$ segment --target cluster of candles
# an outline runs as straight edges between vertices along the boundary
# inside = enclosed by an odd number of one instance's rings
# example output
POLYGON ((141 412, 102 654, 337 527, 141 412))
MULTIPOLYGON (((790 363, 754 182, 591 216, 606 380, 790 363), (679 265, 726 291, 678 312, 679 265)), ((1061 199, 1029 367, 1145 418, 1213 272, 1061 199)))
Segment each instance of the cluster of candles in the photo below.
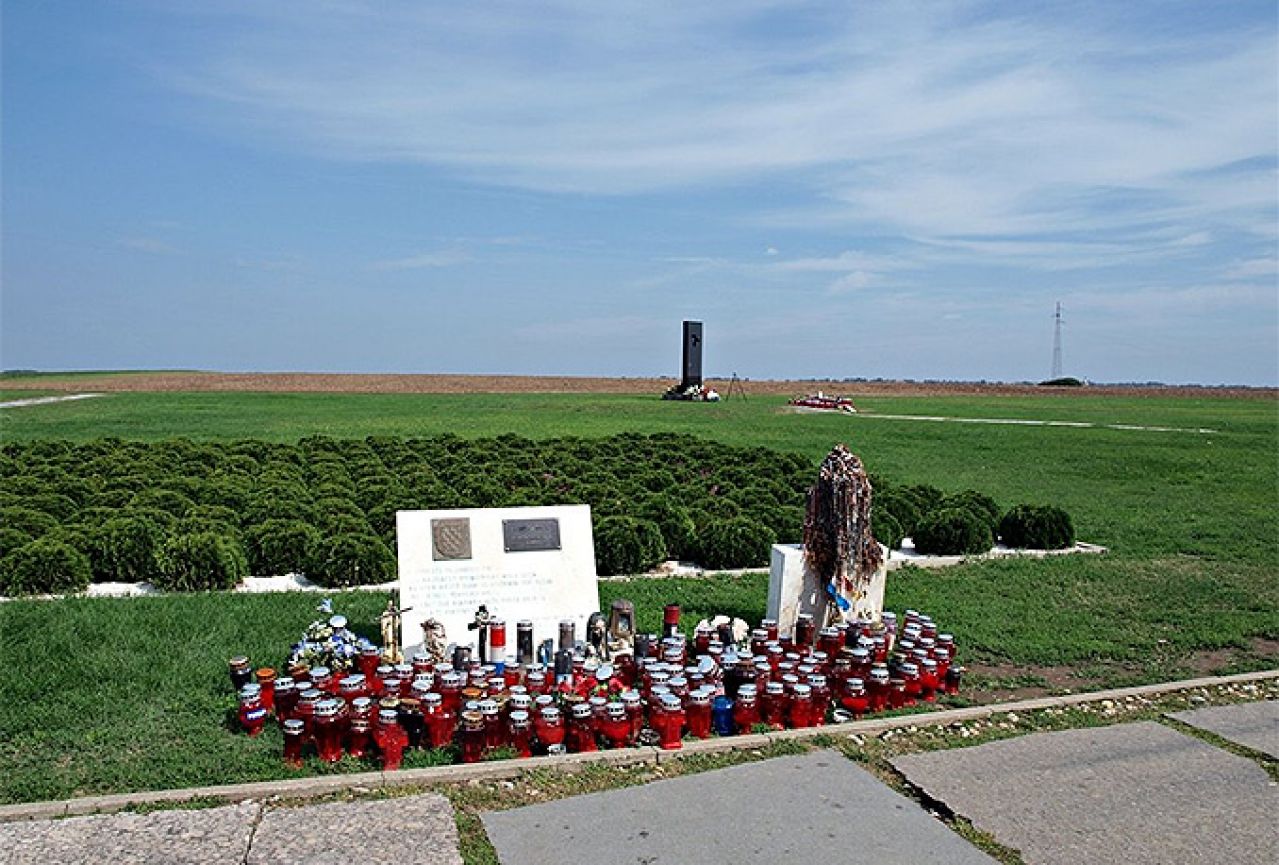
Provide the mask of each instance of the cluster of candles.
POLYGON ((962 673, 953 636, 939 632, 930 617, 909 609, 900 624, 891 612, 875 623, 852 622, 818 630, 811 616, 801 615, 791 636, 780 638, 776 621, 764 620, 741 645, 734 644, 731 626, 697 628, 691 640, 679 630, 679 606, 669 604, 664 611, 664 635, 637 635, 633 653, 618 653, 611 663, 585 657, 568 620, 560 625, 560 646, 552 669, 532 661, 531 623, 519 622, 521 648, 516 665, 504 664, 504 623, 491 621, 488 658, 471 661, 469 646, 457 649, 450 663, 419 654, 406 663, 387 665, 375 646, 358 656, 358 670, 337 677, 328 668, 294 664, 285 678, 269 667, 254 670, 245 656, 230 659, 230 676, 240 695, 240 723, 249 736, 258 736, 272 715, 283 728, 285 761, 296 767, 311 748, 326 762, 377 755, 386 769, 399 768, 405 748, 442 748, 457 744, 463 762, 475 762, 504 747, 521 757, 627 747, 643 742, 678 750, 685 735, 701 739, 759 730, 816 727, 835 720, 935 701, 939 693, 957 693, 962 673))

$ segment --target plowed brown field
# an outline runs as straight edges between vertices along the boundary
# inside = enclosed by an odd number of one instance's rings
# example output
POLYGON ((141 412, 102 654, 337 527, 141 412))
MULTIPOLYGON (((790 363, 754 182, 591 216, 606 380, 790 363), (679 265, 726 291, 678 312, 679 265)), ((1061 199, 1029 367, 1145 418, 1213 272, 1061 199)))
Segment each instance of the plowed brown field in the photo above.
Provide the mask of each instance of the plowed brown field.
MULTIPOLYGON (((674 383, 674 379, 433 374, 229 373, 206 372, 132 372, 119 374, 0 376, 0 388, 15 390, 180 392, 187 391, 369 393, 574 393, 659 394, 674 383)), ((1090 386, 1075 388, 1047 388, 1026 384, 970 382, 859 381, 812 380, 747 380, 742 383, 747 393, 795 396, 819 391, 850 396, 1024 395, 1213 396, 1272 398, 1279 396, 1279 388, 1208 388, 1177 386, 1090 386)), ((725 393, 729 382, 709 379, 707 383, 725 393)))

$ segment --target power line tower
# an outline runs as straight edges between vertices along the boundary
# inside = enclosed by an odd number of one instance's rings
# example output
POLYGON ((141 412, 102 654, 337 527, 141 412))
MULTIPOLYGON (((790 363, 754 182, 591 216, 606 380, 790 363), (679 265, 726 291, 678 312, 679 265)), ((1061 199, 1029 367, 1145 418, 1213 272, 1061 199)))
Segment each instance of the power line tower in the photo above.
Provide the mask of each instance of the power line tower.
POLYGON ((1063 376, 1062 361, 1062 310, 1061 303, 1057 301, 1054 319, 1054 332, 1052 366, 1051 379, 1058 379, 1063 376))

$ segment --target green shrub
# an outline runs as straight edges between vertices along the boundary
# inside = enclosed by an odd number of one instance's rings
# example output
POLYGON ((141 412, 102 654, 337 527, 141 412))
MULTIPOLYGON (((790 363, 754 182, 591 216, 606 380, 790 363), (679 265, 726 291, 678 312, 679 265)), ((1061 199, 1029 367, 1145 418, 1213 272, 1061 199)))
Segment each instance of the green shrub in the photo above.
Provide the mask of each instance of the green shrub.
POLYGON ((55 519, 42 511, 18 506, 0 507, 0 527, 21 531, 36 539, 56 527, 55 519))
POLYGON ((689 510, 666 496, 656 496, 644 503, 639 509, 638 516, 651 521, 657 525, 662 537, 667 557, 679 559, 691 558, 696 551, 696 526, 689 510))
POLYGON ((251 573, 264 576, 304 572, 313 559, 322 539, 318 530, 303 521, 276 519, 251 528, 246 533, 246 546, 251 573))
POLYGON ((5 526, 0 528, 0 558, 30 543, 34 539, 31 535, 18 529, 5 526))
POLYGON ((180 517, 186 514, 193 506, 194 502, 185 495, 170 489, 153 487, 145 489, 137 493, 131 503, 131 508, 152 508, 163 511, 175 517, 180 517))
POLYGON ((307 577, 321 585, 329 587, 381 584, 395 579, 396 565, 395 558, 381 539, 371 534, 342 534, 319 545, 313 565, 307 570, 307 577))
POLYGON ((102 555, 101 574, 113 580, 124 582, 154 581, 159 575, 159 550, 165 539, 165 531, 152 520, 140 517, 122 516, 109 520, 102 524, 97 533, 97 543, 102 555))
POLYGON ((636 574, 646 571, 665 559, 666 555, 665 543, 659 526, 650 520, 619 516, 599 518, 596 522, 594 532, 597 572, 601 575, 636 574))
POLYGON ((6 555, 0 563, 0 591, 7 595, 42 594, 51 593, 64 594, 84 591, 92 580, 89 560, 72 546, 52 538, 43 538, 31 542, 6 555))
POLYGON ((25 503, 26 507, 43 512, 55 520, 61 522, 70 520, 79 509, 79 504, 67 496, 52 492, 45 492, 27 497, 25 503))
POLYGON ((915 504, 921 516, 941 507, 944 494, 939 488, 924 484, 917 484, 899 488, 894 490, 911 499, 915 504))
POLYGON ((966 509, 979 515, 987 522, 993 535, 998 526, 1001 513, 997 503, 990 497, 976 490, 965 490, 960 492, 946 496, 941 503, 941 508, 966 509))
POLYGON ((884 514, 891 515, 906 536, 912 535, 922 515, 917 503, 914 498, 907 496, 896 490, 891 489, 881 493, 875 493, 872 498, 872 526, 884 514))
POLYGON ((872 516, 872 534, 878 542, 884 545, 891 550, 898 549, 905 535, 904 531, 891 513, 886 512, 872 516))
POLYGON ((912 538, 917 552, 932 555, 976 554, 989 551, 993 543, 991 531, 983 517, 966 509, 938 509, 922 517, 912 538))
POLYGON ((772 545, 777 542, 774 533, 768 527, 744 518, 713 519, 708 522, 699 537, 700 565, 710 569, 762 567, 769 564, 772 545))
POLYGON ((168 591, 199 591, 232 589, 247 576, 247 561, 240 545, 232 538, 211 532, 175 535, 163 544, 159 552, 159 573, 154 581, 157 586, 168 591))
POLYGON ((1061 509, 1050 505, 1021 504, 1010 509, 999 522, 999 532, 1002 542, 1008 547, 1035 549, 1062 549, 1072 546, 1076 540, 1072 521, 1068 513, 1061 509))

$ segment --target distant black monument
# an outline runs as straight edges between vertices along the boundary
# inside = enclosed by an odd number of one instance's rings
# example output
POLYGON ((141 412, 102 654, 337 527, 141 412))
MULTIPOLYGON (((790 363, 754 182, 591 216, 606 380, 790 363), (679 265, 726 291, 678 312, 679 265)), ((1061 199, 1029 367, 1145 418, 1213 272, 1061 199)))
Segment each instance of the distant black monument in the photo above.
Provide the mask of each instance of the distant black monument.
POLYGON ((714 390, 704 387, 702 371, 703 323, 699 321, 686 321, 683 324, 682 359, 682 375, 680 383, 671 387, 663 395, 663 399, 672 400, 701 401, 718 401, 720 397, 714 390))
POLYGON ((681 388, 698 387, 702 386, 702 357, 703 323, 699 321, 687 321, 683 321, 683 356, 681 388))

